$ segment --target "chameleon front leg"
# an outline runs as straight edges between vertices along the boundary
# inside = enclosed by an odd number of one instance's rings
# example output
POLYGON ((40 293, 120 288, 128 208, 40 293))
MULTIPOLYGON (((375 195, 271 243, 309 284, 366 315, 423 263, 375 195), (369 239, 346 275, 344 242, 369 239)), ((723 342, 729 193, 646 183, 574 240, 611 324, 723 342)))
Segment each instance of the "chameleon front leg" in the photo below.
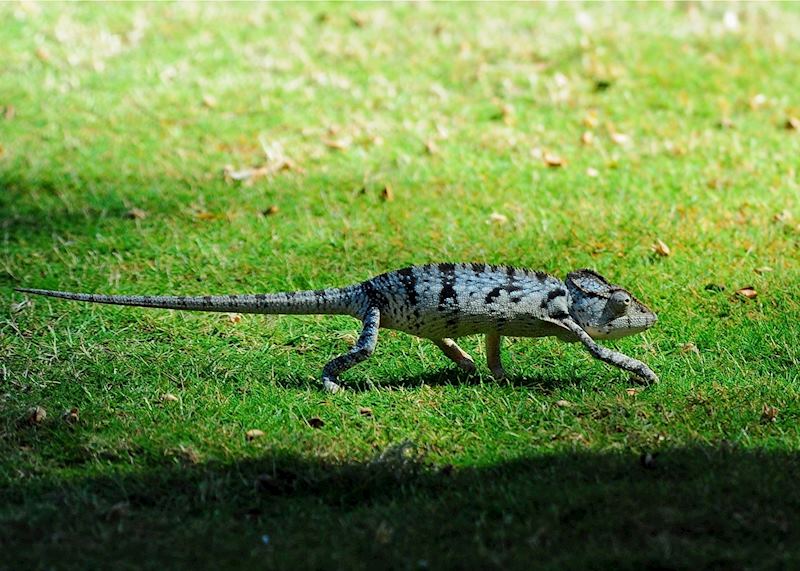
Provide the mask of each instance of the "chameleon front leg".
POLYGON ((568 328, 577 336, 579 341, 584 345, 593 357, 636 375, 652 383, 657 383, 659 380, 656 374, 644 363, 620 353, 598 345, 576 322, 571 319, 566 319, 560 322, 568 328))
POLYGON ((487 363, 493 377, 497 380, 501 380, 505 378, 506 374, 501 361, 501 355, 500 351, 501 347, 501 337, 499 333, 488 333, 486 336, 486 345, 487 363))
POLYGON ((337 383, 340 374, 371 356, 376 346, 380 321, 380 312, 378 308, 371 308, 366 311, 363 321, 363 329, 356 343, 349 352, 335 358, 327 363, 323 369, 322 379, 324 389, 335 394, 341 388, 337 383))
POLYGON ((473 358, 459 347, 455 341, 449 338, 445 338, 441 339, 433 339, 431 340, 436 346, 440 348, 445 355, 453 361, 461 368, 466 371, 471 372, 475 370, 475 366, 473 358))

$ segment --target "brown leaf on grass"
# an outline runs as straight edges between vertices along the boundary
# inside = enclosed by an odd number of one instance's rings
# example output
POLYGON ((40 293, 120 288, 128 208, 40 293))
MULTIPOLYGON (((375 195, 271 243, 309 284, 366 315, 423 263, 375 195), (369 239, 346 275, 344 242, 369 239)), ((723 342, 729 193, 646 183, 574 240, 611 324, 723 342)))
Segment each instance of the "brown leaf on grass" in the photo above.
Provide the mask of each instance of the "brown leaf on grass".
POLYGON ((762 409, 762 421, 768 423, 772 423, 776 422, 779 411, 776 407, 765 404, 762 409))
POLYGON ((755 299, 758 295, 755 289, 751 286, 747 286, 742 288, 741 288, 734 293, 738 295, 747 299, 755 299))
POLYGON ((655 254, 659 256, 666 257, 671 255, 671 251, 669 247, 666 243, 659 239, 658 238, 651 247, 651 249, 655 254))
POLYGON ((5 120, 10 120, 14 119, 16 112, 16 108, 12 105, 7 105, 0 107, 3 116, 5 120))
POLYGON ((49 51, 43 46, 39 46, 35 51, 36 56, 40 61, 44 62, 48 62, 51 57, 49 51))
POLYGON ((599 123, 597 112, 593 110, 589 110, 584 116, 582 120, 583 125, 588 128, 596 128, 599 123))
POLYGON ((352 139, 348 137, 343 137, 336 139, 329 139, 323 140, 323 144, 329 148, 340 151, 343 151, 350 147, 352 143, 352 139))
POLYGON ((759 93, 754 95, 749 101, 749 105, 752 110, 756 110, 760 108, 765 105, 767 101, 767 97, 764 95, 759 93))
POLYGON ((217 99, 212 95, 204 95, 202 98, 203 105, 208 108, 212 109, 216 107, 217 105, 217 99))
POLYGON ((594 136, 592 132, 590 131, 586 131, 582 133, 580 140, 582 144, 588 146, 593 144, 594 140, 594 136))
POLYGON ((792 218, 792 212, 788 210, 784 210, 775 214, 772 218, 773 222, 780 223, 789 222, 792 218))
POLYGON ((562 167, 566 165, 566 160, 559 156, 548 152, 545 152, 543 156, 543 160, 545 164, 549 167, 554 168, 558 168, 562 167))
POLYGON ((430 155, 435 155, 440 153, 438 146, 434 140, 430 139, 425 142, 425 149, 426 153, 430 155))
POLYGON ((205 211, 198 211, 194 213, 195 219, 206 221, 214 220, 220 218, 220 216, 216 214, 205 211))
POLYGON ((764 266, 753 269, 755 270, 753 271, 759 275, 761 275, 774 271, 772 267, 767 266, 764 266))
POLYGON ((365 27, 369 21, 367 15, 363 13, 354 12, 350 14, 350 20, 352 24, 356 27, 361 28, 365 27))
POLYGON ((788 130, 800 131, 800 118, 792 116, 789 116, 785 122, 784 127, 788 130))
POLYGON ((488 222, 492 224, 503 225, 508 222, 508 217, 500 213, 494 212, 489 215, 488 222))
POLYGON ((699 349, 695 344, 691 342, 687 342, 680 346, 680 352, 683 354, 689 353, 693 353, 699 355, 700 353, 699 349))
POLYGON ((138 208, 132 208, 126 212, 126 217, 130 219, 139 220, 143 219, 147 217, 147 212, 142 209, 138 208))
POLYGON ((640 459, 640 463, 643 468, 648 469, 655 469, 657 466, 654 454, 650 452, 646 452, 641 454, 640 459))
POLYGON ((126 501, 120 501, 111 506, 105 515, 106 520, 111 521, 116 521, 128 516, 130 512, 130 503, 126 501))
POLYGON ((717 126, 721 129, 731 129, 735 127, 735 123, 733 121, 730 117, 725 116, 718 121, 717 126))
POLYGON ((46 410, 40 406, 31 407, 27 412, 26 417, 27 423, 32 424, 41 424, 46 419, 47 415, 46 410))
POLYGON ((325 423, 323 420, 318 417, 312 417, 307 420, 307 424, 312 428, 317 429, 324 427, 325 423))
POLYGON ((382 200, 389 202, 394 200, 394 192, 392 186, 388 184, 383 186, 381 192, 381 196, 382 200))
POLYGON ((227 318, 228 322, 232 324, 236 324, 240 323, 242 319, 242 315, 237 313, 229 313, 228 315, 227 313, 227 318))
POLYGON ((271 205, 261 212, 263 216, 271 216, 277 214, 279 211, 279 207, 276 205, 271 205))
POLYGON ((251 441, 264 436, 265 434, 262 430, 256 429, 251 429, 246 432, 246 434, 245 432, 246 440, 251 441))
POLYGON ((64 412, 62 415, 62 419, 69 424, 76 424, 79 420, 78 407, 72 407, 64 412))
POLYGON ((631 138, 629 135, 617 132, 612 132, 610 135, 611 141, 620 146, 625 146, 631 142, 631 138))
POLYGON ((627 388, 626 391, 627 395, 631 396, 635 396, 639 394, 642 390, 641 388, 627 388))
POLYGON ((163 402, 178 402, 179 398, 173 394, 171 393, 165 393, 161 398, 162 403, 163 402))
POLYGON ((563 399, 559 399, 561 400, 558 400, 554 403, 556 406, 564 408, 565 407, 570 407, 574 405, 569 401, 563 399))
POLYGON ((359 410, 359 414, 364 417, 368 418, 372 418, 373 416, 373 412, 371 408, 367 407, 360 407, 359 410))

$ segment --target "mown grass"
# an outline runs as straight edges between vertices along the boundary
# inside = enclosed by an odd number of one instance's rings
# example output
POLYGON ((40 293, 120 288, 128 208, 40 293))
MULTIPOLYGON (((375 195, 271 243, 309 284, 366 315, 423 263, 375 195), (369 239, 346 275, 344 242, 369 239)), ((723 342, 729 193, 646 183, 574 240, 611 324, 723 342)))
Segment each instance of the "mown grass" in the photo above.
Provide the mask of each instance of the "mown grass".
MULTIPOLYGON (((0 5, 0 162, 1 268, 0 568, 236 568, 530 568, 792 568, 800 558, 798 347, 798 162, 800 134, 784 125, 800 113, 796 89, 800 15, 793 5, 280 5, 30 4, 0 5), (511 263, 563 274, 588 265, 629 288, 660 314, 654 330, 613 344, 650 364, 663 381, 646 389, 577 348, 548 340, 512 340, 506 345, 507 383, 461 374, 427 342, 384 331, 374 358, 345 375, 350 391, 332 396, 319 391, 320 367, 355 339, 356 323, 340 316, 243 318, 73 304, 15 295, 13 286, 121 293, 244 293, 348 284, 406 264, 443 260, 511 263), (226 180, 222 169, 279 164, 290 167, 248 183, 226 180), (24 421, 29 407, 44 406, 49 416, 38 425, 24 421), (670 257, 651 252, 656 239, 669 244, 670 257), (747 285, 757 290, 755 300, 734 293, 747 285), (60 415, 74 407, 80 420, 69 424, 60 415), (546 167, 547 156, 566 160, 562 167, 546 167), (251 428, 265 433, 249 442, 251 428)), ((481 360, 479 339, 462 343, 481 360)))

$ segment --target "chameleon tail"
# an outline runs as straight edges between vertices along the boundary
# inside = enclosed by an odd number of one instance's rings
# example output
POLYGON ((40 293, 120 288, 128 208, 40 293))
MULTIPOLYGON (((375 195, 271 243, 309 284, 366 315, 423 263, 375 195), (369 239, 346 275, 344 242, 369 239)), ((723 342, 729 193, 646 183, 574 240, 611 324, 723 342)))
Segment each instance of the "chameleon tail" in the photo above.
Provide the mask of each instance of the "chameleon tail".
POLYGON ((182 310, 267 314, 337 314, 356 315, 358 308, 358 286, 319 290, 264 294, 204 296, 146 296, 108 295, 69 292, 24 288, 15 288, 19 292, 77 301, 106 304, 182 310))

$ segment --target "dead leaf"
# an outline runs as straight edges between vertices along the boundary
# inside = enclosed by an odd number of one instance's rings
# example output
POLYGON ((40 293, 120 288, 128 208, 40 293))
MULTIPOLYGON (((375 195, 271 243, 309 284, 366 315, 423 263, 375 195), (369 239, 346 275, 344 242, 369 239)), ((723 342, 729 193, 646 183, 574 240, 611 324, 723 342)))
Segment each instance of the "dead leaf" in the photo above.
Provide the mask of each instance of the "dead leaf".
POLYGON ((353 25, 359 28, 365 27, 368 23, 368 19, 366 15, 361 13, 354 12, 350 14, 350 20, 353 25))
POLYGON ((107 512, 106 512, 105 516, 108 521, 115 521, 120 519, 129 515, 130 510, 130 506, 129 502, 125 501, 121 501, 111 506, 107 512))
POLYGON ((656 467, 655 455, 650 452, 646 452, 641 454, 640 459, 640 463, 643 468, 648 469, 655 469, 656 467))
POLYGON ((590 131, 586 131, 584 132, 583 132, 580 139, 581 143, 588 146, 588 145, 592 145, 594 141, 594 136, 592 132, 590 131))
POLYGON ((555 402, 555 405, 559 407, 570 407, 574 405, 569 401, 562 399, 555 402))
POLYGON ((765 404, 762 409, 762 421, 770 423, 776 422, 779 410, 776 407, 765 404))
POLYGON ((784 125, 787 130, 792 130, 796 131, 800 130, 800 118, 791 116, 787 118, 784 125))
POLYGON ((394 194, 392 186, 388 184, 385 184, 381 191, 381 198, 385 201, 389 202, 394 200, 394 194))
POLYGON ((350 147, 352 143, 351 139, 347 137, 335 139, 329 139, 323 140, 323 144, 329 148, 336 150, 343 151, 350 147))
POLYGON ((50 59, 50 55, 48 51, 44 46, 39 46, 35 51, 36 56, 40 61, 44 62, 48 62, 50 59))
POLYGON ((216 214, 205 211, 199 211, 194 214, 196 219, 205 221, 218 219, 220 217, 216 214))
POLYGON ((747 299, 754 299, 757 297, 757 293, 755 289, 751 286, 747 286, 742 288, 741 288, 735 292, 738 295, 743 297, 747 299))
POLYGON ((691 342, 687 342, 680 346, 680 352, 684 354, 689 353, 693 353, 699 355, 700 353, 698 348, 695 344, 691 342))
POLYGON ((169 393, 165 393, 161 398, 162 402, 178 402, 179 398, 173 394, 169 393))
POLYGON ((72 407, 64 412, 62 415, 62 419, 69 424, 76 424, 79 420, 78 407, 72 407))
POLYGON ((643 390, 640 388, 627 388, 626 391, 627 395, 631 396, 635 396, 640 392, 643 390))
POLYGON ((47 415, 46 411, 43 407, 39 406, 35 406, 30 408, 27 413, 26 419, 29 424, 41 424, 46 419, 47 415))
POLYGON ((367 407, 360 407, 359 410, 359 414, 364 417, 371 418, 373 417, 373 412, 371 408, 367 407))
POLYGON ((586 112, 582 120, 582 123, 585 127, 590 128, 596 128, 599 123, 598 119, 597 112, 593 110, 586 112))
POLYGON ((566 160, 559 156, 548 152, 545 152, 543 156, 543 160, 548 167, 554 168, 558 168, 566 165, 566 160))
POLYGON ((203 105, 208 108, 212 109, 216 107, 217 105, 217 99, 212 95, 204 95, 202 99, 203 105))
POLYGON ((717 124, 718 127, 722 129, 731 129, 735 127, 735 123, 733 121, 730 117, 724 116, 726 117, 721 118, 717 124))
POLYGON ((586 175, 593 178, 599 176, 599 171, 593 167, 589 167, 586 171, 586 175))
POLYGON ((756 94, 749 100, 749 105, 752 110, 756 110, 763 106, 767 101, 767 97, 762 94, 756 94))
POLYGON ((755 268, 754 270, 758 275, 762 275, 773 271, 773 268, 768 266, 761 266, 763 267, 755 268))
POLYGON ((425 151, 430 155, 435 155, 439 153, 439 148, 435 141, 430 139, 425 142, 425 151))
POLYGON ((242 319, 242 315, 237 313, 231 313, 227 314, 227 316, 228 321, 232 324, 236 324, 240 323, 242 319))
POLYGON ((657 255, 664 257, 671 256, 671 251, 667 244, 658 238, 652 246, 651 245, 651 250, 657 255))
POLYGON ((307 424, 311 427, 315 429, 319 429, 323 427, 324 427, 325 423, 323 420, 318 417, 313 417, 307 420, 307 424))
POLYGON ((267 216, 271 216, 278 213, 280 208, 276 205, 271 205, 262 211, 262 215, 267 216))
POLYGON ((256 429, 251 429, 246 432, 245 437, 246 435, 246 440, 251 441, 264 436, 265 434, 262 430, 256 429))
POLYGON ((612 132, 610 135, 611 140, 616 144, 621 146, 625 146, 631 142, 631 137, 626 134, 616 132, 612 132))
POLYGON ((508 223, 508 217, 502 214, 494 212, 489 215, 488 222, 491 223, 501 225, 508 223))
POLYGON ((384 545, 390 543, 394 530, 385 520, 380 522, 375 532, 375 539, 376 543, 384 545))
POLYGON ((787 222, 792 219, 792 215, 791 211, 787 210, 783 210, 772 217, 773 222, 780 223, 787 222))
POLYGON ((147 217, 147 212, 142 209, 138 208, 132 208, 126 213, 126 217, 130 219, 140 220, 147 217))
POLYGON ((16 112, 16 108, 12 105, 7 105, 1 108, 4 119, 9 120, 14 119, 16 112))

